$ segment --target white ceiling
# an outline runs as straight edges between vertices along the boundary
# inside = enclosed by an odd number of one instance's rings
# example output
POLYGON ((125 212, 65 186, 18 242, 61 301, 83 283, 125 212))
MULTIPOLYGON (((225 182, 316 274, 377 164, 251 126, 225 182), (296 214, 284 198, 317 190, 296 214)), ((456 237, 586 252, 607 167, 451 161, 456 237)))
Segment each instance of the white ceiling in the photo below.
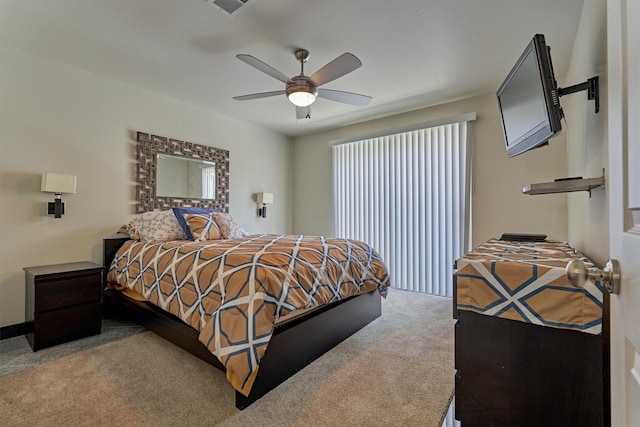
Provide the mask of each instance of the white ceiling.
POLYGON ((0 0, 0 43, 68 64, 291 136, 295 136, 496 90, 533 35, 541 32, 550 46, 558 80, 565 74, 584 0, 254 0, 233 18, 202 0, 0 0), (299 47, 312 52, 304 70, 308 76, 344 52, 355 54, 363 63, 363 67, 322 87, 371 95, 374 100, 366 107, 356 107, 319 98, 313 105, 311 119, 296 120, 294 106, 283 96, 247 101, 234 101, 232 96, 284 89, 284 84, 235 58, 238 53, 250 54, 289 76, 297 75, 301 71, 293 53, 299 47))

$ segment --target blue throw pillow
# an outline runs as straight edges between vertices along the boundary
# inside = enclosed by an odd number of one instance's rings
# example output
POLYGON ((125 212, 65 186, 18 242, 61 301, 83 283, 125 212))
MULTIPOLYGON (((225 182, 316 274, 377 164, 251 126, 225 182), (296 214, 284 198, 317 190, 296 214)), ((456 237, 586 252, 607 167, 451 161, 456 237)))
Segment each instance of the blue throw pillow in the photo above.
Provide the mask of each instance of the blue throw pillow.
POLYGON ((189 207, 184 208, 172 208, 175 216, 182 229, 184 230, 186 237, 190 240, 195 240, 186 221, 183 214, 204 214, 218 211, 217 209, 203 208, 189 207))

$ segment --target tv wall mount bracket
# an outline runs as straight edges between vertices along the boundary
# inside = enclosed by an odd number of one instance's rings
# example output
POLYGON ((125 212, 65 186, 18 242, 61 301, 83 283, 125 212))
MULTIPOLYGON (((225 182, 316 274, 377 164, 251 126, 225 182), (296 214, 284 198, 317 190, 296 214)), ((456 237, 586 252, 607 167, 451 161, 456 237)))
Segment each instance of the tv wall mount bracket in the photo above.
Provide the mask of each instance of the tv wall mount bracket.
POLYGON ((599 101, 599 80, 598 76, 594 76, 596 77, 589 78, 586 82, 564 88, 558 88, 558 95, 562 96, 585 90, 587 91, 588 100, 595 100, 595 113, 598 113, 600 104, 599 101))

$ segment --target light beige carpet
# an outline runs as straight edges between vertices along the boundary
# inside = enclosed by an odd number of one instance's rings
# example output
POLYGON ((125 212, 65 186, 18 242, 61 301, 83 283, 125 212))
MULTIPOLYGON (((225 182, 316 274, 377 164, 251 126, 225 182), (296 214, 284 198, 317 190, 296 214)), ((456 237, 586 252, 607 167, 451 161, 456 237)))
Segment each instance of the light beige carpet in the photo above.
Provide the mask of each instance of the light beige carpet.
POLYGON ((0 424, 4 426, 212 426, 283 426, 439 426, 453 392, 454 373, 453 324, 450 299, 393 290, 383 304, 383 316, 352 336, 245 410, 239 412, 234 405, 234 393, 224 374, 150 332, 143 333, 46 363, 26 370, 0 377, 0 424))

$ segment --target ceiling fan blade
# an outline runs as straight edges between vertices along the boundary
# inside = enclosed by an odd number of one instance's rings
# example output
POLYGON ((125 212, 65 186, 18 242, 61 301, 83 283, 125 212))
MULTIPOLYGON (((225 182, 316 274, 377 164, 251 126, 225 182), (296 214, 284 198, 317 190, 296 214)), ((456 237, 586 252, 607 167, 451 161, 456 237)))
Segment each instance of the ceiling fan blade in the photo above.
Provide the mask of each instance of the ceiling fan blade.
POLYGON ((335 90, 325 89, 318 89, 318 97, 352 105, 361 106, 365 106, 369 104, 372 99, 372 97, 355 93, 335 90))
POLYGON ((318 86, 325 84, 349 73, 360 67, 362 63, 357 57, 350 53, 344 53, 317 71, 309 78, 318 86))
POLYGON ((285 94, 285 90, 278 90, 280 91, 276 91, 257 93, 233 97, 234 100, 238 100, 240 101, 257 99, 274 96, 281 95, 285 94))
POLYGON ((250 55, 244 54, 239 54, 235 56, 242 61, 255 68, 271 76, 284 83, 286 83, 289 81, 289 77, 269 65, 254 57, 250 55))
POLYGON ((309 105, 310 106, 302 107, 296 106, 296 117, 297 119, 301 119, 310 118, 311 106, 309 105))

